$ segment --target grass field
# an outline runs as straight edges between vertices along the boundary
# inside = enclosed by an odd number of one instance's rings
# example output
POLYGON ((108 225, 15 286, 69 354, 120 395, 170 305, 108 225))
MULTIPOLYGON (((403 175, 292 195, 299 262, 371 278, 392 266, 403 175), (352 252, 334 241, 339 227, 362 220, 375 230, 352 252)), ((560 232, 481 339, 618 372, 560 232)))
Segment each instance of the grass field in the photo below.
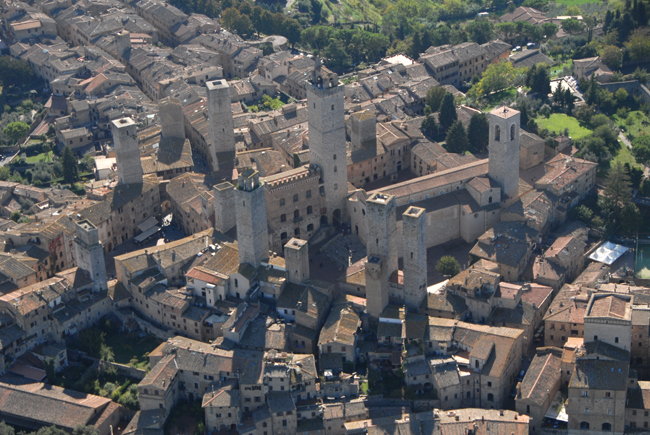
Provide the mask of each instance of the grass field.
POLYGON ((612 160, 610 165, 616 162, 620 162, 622 164, 629 163, 631 167, 636 167, 643 170, 643 165, 636 162, 635 157, 631 153, 629 149, 622 143, 616 155, 612 160))
MULTIPOLYGON (((563 71, 565 67, 570 68, 572 64, 572 59, 569 59, 563 63, 557 63, 552 67, 551 68, 551 78, 553 79, 564 76, 563 75, 563 71)), ((558 62, 557 59, 556 62, 558 62)))
POLYGON ((53 151, 49 151, 48 153, 42 153, 34 156, 28 157, 26 158, 26 162, 29 163, 34 163, 43 161, 47 161, 51 162, 53 158, 53 151))
POLYGON ((623 119, 616 115, 613 118, 617 126, 623 130, 630 140, 634 137, 641 135, 643 133, 650 134, 650 120, 644 112, 640 111, 632 111, 628 113, 627 118, 623 119), (632 138, 629 138, 631 134, 632 138))
POLYGON ((635 274, 637 278, 644 279, 650 279, 650 245, 640 244, 639 243, 637 255, 635 263, 635 274))
POLYGON ((590 136, 593 132, 590 130, 579 125, 579 123, 577 119, 565 114, 553 113, 549 118, 541 117, 535 118, 539 128, 545 128, 550 131, 554 131, 557 133, 563 132, 565 128, 569 128, 569 135, 575 140, 590 136))

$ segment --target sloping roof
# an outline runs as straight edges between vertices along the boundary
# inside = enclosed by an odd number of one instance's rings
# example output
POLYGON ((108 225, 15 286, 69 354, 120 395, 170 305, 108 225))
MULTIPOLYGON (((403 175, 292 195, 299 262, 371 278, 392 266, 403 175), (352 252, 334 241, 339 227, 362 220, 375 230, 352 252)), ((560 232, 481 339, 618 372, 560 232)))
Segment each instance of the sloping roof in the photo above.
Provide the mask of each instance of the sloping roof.
POLYGON ((527 399, 538 405, 542 405, 548 397, 549 391, 553 391, 559 383, 561 379, 561 357, 562 353, 560 349, 555 349, 544 353, 540 352, 533 358, 524 378, 521 383, 521 399, 527 399))

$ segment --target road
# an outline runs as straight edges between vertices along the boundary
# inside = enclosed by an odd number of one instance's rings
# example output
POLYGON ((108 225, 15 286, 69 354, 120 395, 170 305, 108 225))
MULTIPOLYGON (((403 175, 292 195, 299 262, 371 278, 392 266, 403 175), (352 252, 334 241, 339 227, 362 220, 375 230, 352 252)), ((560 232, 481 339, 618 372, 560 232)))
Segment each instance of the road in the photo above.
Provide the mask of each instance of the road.
POLYGON ((629 149, 632 149, 632 145, 631 143, 625 136, 622 132, 619 132, 618 136, 620 141, 626 145, 629 149))

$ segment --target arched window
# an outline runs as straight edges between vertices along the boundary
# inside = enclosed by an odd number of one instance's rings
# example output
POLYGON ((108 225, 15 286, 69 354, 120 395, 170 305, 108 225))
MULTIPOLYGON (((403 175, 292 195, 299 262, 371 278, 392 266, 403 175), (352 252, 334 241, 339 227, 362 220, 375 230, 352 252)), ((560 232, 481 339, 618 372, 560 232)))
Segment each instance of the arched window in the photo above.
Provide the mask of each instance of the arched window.
POLYGON ((491 196, 489 198, 489 203, 491 204, 493 200, 491 196))
POLYGON ((475 367, 478 368, 479 368, 479 361, 477 360, 475 360, 475 367))
POLYGON ((515 124, 513 124, 511 125, 510 134, 510 140, 514 140, 515 138, 515 124))
POLYGON ((527 405, 526 408, 527 408, 526 413, 527 414, 529 415, 530 413, 530 405, 527 405))
POLYGON ((605 431, 611 431, 611 424, 609 423, 603 423, 602 426, 602 430, 605 431))
POLYGON ((471 398, 471 393, 468 391, 466 394, 466 396, 468 399, 471 398))
POLYGON ((299 210, 295 210, 294 213, 294 220, 296 220, 300 218, 300 214, 299 210))
POLYGON ((495 135, 494 137, 495 141, 500 141, 500 126, 496 125, 498 126, 495 126, 495 135))
POLYGON ((590 427, 589 422, 586 422, 584 421, 580 423, 580 429, 589 429, 590 427))
POLYGON ((487 400, 492 402, 493 400, 494 402, 494 395, 491 393, 490 392, 487 396, 487 400))

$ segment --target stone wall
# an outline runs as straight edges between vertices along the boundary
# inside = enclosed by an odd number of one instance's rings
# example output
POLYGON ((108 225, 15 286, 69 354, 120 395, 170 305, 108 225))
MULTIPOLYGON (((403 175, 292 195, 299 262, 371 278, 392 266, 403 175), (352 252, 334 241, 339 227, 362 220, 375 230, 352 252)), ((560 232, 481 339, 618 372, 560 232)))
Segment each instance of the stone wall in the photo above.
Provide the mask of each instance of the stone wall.
POLYGON ((646 103, 650 103, 650 90, 646 86, 642 84, 637 80, 630 81, 620 82, 607 83, 601 84, 602 88, 614 93, 619 89, 623 88, 630 94, 639 95, 646 103))

